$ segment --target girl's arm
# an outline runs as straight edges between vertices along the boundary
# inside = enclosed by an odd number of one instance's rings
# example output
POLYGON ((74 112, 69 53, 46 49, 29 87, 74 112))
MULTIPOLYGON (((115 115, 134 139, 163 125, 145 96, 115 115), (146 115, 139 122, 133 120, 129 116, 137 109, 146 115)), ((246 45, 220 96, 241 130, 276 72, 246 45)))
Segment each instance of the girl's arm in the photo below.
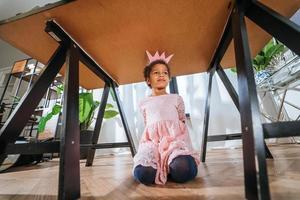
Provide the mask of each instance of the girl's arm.
POLYGON ((178 111, 179 120, 183 122, 184 124, 186 120, 185 111, 185 107, 184 102, 181 96, 178 95, 177 111, 178 111))

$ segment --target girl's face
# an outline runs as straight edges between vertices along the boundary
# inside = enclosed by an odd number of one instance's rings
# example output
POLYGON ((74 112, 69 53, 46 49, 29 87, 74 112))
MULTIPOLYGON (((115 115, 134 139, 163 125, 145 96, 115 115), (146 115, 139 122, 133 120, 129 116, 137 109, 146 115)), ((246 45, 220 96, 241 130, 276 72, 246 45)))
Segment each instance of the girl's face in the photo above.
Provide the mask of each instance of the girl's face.
POLYGON ((157 89, 162 89, 166 88, 168 84, 170 79, 169 80, 169 75, 167 67, 163 64, 157 64, 155 65, 154 65, 150 73, 150 77, 147 81, 147 83, 151 85, 152 88, 157 89))

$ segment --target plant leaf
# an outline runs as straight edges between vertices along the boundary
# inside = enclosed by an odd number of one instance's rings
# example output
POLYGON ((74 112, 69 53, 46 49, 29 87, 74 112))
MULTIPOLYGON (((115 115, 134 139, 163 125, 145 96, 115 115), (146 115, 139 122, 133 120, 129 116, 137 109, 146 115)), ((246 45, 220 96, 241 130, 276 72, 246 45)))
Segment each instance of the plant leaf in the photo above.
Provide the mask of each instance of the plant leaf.
POLYGON ((16 96, 12 95, 10 95, 14 100, 16 103, 20 101, 21 97, 16 96))
POLYGON ((265 54, 263 55, 267 55, 267 52, 270 51, 271 48, 275 45, 273 39, 272 39, 263 47, 262 52, 265 54))
POLYGON ((269 50, 266 55, 266 56, 271 58, 276 55, 283 51, 284 47, 282 44, 278 44, 276 45, 269 49, 269 50))
POLYGON ((51 112, 49 113, 44 117, 41 117, 41 118, 38 125, 38 133, 40 133, 44 131, 45 129, 45 128, 47 121, 48 121, 52 118, 53 114, 51 112))
POLYGON ((108 103, 107 102, 105 109, 115 108, 114 107, 112 104, 108 103))
POLYGON ((52 109, 52 114, 55 115, 59 114, 61 112, 62 108, 62 106, 58 104, 55 104, 52 109))
POLYGON ((56 92, 58 96, 63 93, 64 88, 63 84, 58 85, 54 86, 56 87, 56 92))
POLYGON ((91 93, 80 93, 79 96, 79 119, 80 123, 82 123, 87 120, 92 109, 93 105, 93 97, 91 93))
POLYGON ((119 114, 117 111, 113 110, 106 110, 104 113, 104 117, 105 119, 109 119, 114 117, 119 114))
POLYGON ((264 65, 265 63, 265 57, 260 55, 258 55, 253 59, 253 63, 256 65, 264 65))
POLYGON ((237 71, 237 69, 235 68, 230 68, 231 72, 232 72, 236 73, 237 71))

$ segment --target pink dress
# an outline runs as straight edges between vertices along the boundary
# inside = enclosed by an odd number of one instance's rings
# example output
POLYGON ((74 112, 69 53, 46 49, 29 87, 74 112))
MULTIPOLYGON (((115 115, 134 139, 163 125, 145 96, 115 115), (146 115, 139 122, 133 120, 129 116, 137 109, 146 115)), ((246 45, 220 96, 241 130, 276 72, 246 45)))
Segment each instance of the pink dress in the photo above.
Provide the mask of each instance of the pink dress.
POLYGON ((177 94, 165 94, 167 95, 151 96, 147 97, 140 102, 140 109, 143 115, 145 124, 145 129, 141 138, 138 151, 134 158, 134 169, 137 165, 150 166, 158 170, 157 171, 155 181, 156 184, 165 184, 167 180, 167 176, 169 172, 169 165, 173 159, 180 155, 192 155, 198 165, 200 163, 199 156, 193 149, 186 125, 185 124, 185 112, 184 103, 182 97, 177 94))

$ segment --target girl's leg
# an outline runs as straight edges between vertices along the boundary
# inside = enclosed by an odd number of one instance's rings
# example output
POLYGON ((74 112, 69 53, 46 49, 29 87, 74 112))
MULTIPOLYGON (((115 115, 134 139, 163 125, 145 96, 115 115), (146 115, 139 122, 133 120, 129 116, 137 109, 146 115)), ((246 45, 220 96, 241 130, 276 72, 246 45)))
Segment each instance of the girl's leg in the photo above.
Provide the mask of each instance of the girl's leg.
POLYGON ((170 167, 170 176, 172 180, 178 183, 183 183, 193 179, 196 177, 198 171, 196 162, 195 161, 193 157, 189 155, 181 155, 177 157, 173 159, 173 160, 170 164, 169 169, 170 167))
POLYGON ((147 185, 153 184, 155 180, 156 173, 156 169, 155 169, 152 167, 148 166, 148 167, 140 165, 139 165, 135 167, 134 172, 134 177, 141 183, 147 185))

